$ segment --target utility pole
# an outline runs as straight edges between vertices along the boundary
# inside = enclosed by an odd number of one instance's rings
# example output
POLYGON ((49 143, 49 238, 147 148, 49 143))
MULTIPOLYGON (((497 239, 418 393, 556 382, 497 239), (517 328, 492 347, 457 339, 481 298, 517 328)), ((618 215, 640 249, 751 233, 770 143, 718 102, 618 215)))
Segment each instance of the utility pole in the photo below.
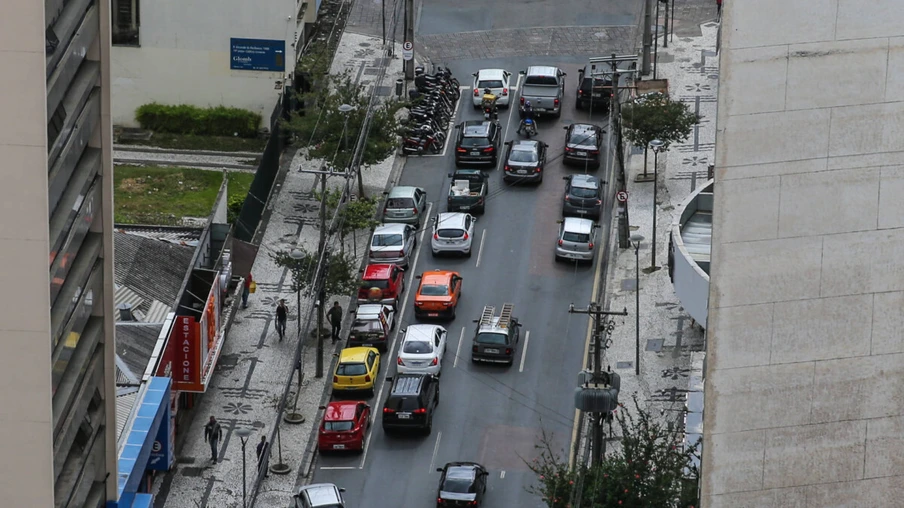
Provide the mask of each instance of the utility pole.
POLYGON ((652 28, 653 5, 655 0, 646 0, 644 10, 644 22, 643 43, 642 66, 641 75, 647 75, 651 72, 652 50, 653 37, 652 28))
POLYGON ((665 7, 664 33, 663 48, 668 48, 669 26, 669 0, 659 0, 667 5, 665 7))
MULTIPOLYGON (((414 21, 415 15, 415 7, 414 0, 404 0, 404 22, 405 42, 409 42, 414 43, 415 33, 414 21)), ((414 80, 414 59, 411 60, 403 61, 406 80, 414 80)))
MULTIPOLYGON (((591 382, 595 384, 610 384, 610 374, 602 372, 602 350, 608 348, 607 340, 614 326, 614 322, 610 320, 605 320, 604 317, 613 315, 624 316, 628 315, 626 307, 623 311, 604 311, 601 305, 592 301, 586 309, 575 309, 572 303, 569 308, 569 313, 585 314, 590 315, 594 322, 594 329, 592 349, 592 377, 591 382)), ((591 438, 592 448, 592 464, 599 465, 605 453, 605 440, 603 436, 603 421, 612 410, 617 402, 617 387, 614 399, 609 407, 595 408, 593 417, 593 433, 591 438)))

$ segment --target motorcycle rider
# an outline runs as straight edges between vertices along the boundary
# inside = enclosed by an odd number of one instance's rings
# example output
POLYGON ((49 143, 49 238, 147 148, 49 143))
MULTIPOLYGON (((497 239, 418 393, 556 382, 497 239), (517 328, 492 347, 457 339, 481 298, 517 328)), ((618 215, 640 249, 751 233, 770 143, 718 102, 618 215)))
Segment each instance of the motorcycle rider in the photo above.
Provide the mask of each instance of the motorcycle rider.
POLYGON ((485 112, 486 113, 491 114, 493 118, 498 119, 497 101, 497 97, 490 88, 486 88, 483 95, 482 100, 482 106, 485 112))
POLYGON ((530 128, 532 134, 536 136, 536 124, 534 118, 534 113, 530 101, 525 101, 525 103, 521 109, 521 115, 522 119, 517 133, 521 133, 530 128), (527 121, 528 119, 531 121, 529 127, 527 121))

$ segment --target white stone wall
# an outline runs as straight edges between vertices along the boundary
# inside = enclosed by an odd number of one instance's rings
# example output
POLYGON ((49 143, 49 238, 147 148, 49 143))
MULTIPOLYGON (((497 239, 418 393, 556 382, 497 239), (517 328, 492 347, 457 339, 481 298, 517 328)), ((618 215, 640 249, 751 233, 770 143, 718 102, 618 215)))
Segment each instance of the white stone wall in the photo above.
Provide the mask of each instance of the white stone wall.
POLYGON ((705 405, 702 507, 901 507, 904 470, 904 201, 904 50, 904 3, 900 0, 726 0, 723 14, 721 67, 716 154, 716 180, 705 405))

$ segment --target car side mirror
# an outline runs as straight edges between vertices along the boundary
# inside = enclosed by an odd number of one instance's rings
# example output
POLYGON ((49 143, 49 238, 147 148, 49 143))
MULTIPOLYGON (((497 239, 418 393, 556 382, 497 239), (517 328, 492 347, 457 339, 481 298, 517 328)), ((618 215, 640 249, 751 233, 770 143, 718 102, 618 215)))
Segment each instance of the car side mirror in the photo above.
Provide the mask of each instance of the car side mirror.
POLYGON ((438 472, 442 472, 443 470, 443 468, 436 468, 437 473, 438 472))
POLYGON ((519 70, 519 75, 525 75, 526 73, 526 71, 525 70, 521 70, 520 72, 519 70))
POLYGON ((343 493, 347 491, 346 490, 345 488, 339 488, 339 490, 338 488, 339 492, 343 493))
POLYGON ((561 219, 557 220, 556 222, 559 224, 563 224, 564 221, 561 219))
POLYGON ((321 410, 325 410, 327 406, 320 405, 322 406, 319 406, 320 411, 321 410))
POLYGON ((478 73, 474 72, 476 73, 472 73, 473 78, 474 77, 477 77, 478 73))
POLYGON ((567 73, 563 72, 562 72, 561 76, 563 77, 567 76, 567 73))
POLYGON ((392 376, 387 376, 386 379, 387 382, 392 382, 393 378, 392 376))
POLYGON ((359 274, 363 274, 364 273, 364 269, 359 269, 358 272, 359 274))
POLYGON ((511 146, 513 143, 513 141, 506 141, 504 144, 507 146, 511 146))
POLYGON ((403 334, 406 333, 407 333, 407 328, 402 328, 404 329, 400 329, 400 330, 403 334))
POLYGON ((334 357, 338 358, 340 356, 337 352, 336 354, 333 354, 333 358, 334 357))
POLYGON ((454 127, 456 130, 460 130, 461 129, 461 125, 459 125, 461 124, 457 125, 454 127))
MULTIPOLYGON (((446 175, 450 178, 452 178, 454 173, 450 172, 446 175)), ((437 218, 434 218, 434 222, 436 219, 437 218)), ((363 273, 363 270, 362 271, 363 273)))
POLYGON ((415 279, 419 279, 418 280, 422 279, 422 274, 420 274, 415 276, 415 279))
POLYGON ((562 179, 567 181, 568 180, 571 178, 568 176, 563 176, 562 179))
POLYGON ((475 323, 479 323, 479 321, 480 320, 476 319, 472 321, 475 323))
POLYGON ((568 130, 568 126, 563 126, 563 128, 562 126, 563 130, 568 130))

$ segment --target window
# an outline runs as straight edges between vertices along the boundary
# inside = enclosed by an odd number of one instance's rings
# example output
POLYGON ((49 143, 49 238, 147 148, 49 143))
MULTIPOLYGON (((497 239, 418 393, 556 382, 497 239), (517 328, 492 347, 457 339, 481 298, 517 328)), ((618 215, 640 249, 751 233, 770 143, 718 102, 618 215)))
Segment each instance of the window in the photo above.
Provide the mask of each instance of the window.
POLYGON ((507 342, 507 335, 500 333, 482 333, 477 336, 477 342, 482 344, 505 345, 507 342))
POLYGON ((433 348, 429 342, 423 341, 417 341, 413 340, 411 341, 406 341, 403 346, 403 353, 414 354, 427 354, 433 352, 433 348))
POLYGON ((403 236, 400 234, 380 234, 378 235, 374 235, 372 243, 372 247, 397 246, 401 246, 403 243, 403 236))
POLYGON ((525 78, 524 83, 526 85, 535 85, 556 86, 559 84, 556 76, 529 75, 525 78))
POLYGON ((582 198, 594 198, 598 196, 598 192, 597 189, 588 188, 584 187, 571 187, 570 194, 575 197, 582 198))
POLYGON ((111 0, 112 14, 113 18, 112 29, 112 45, 139 46, 140 9, 140 0, 111 0))
POLYGON ((449 292, 448 286, 442 285, 431 284, 429 285, 422 285, 420 293, 424 296, 448 296, 449 292))
POLYGON ((510 157, 510 161, 515 162, 520 162, 533 163, 538 162, 538 157, 537 153, 531 150, 513 150, 510 157))
POLYGON ((436 233, 439 238, 452 239, 463 238, 465 231, 461 229, 439 229, 436 233))
POLYGON ((366 280, 362 282, 360 288, 366 290, 370 290, 371 288, 388 289, 389 285, 389 281, 385 280, 366 280))
POLYGON ((415 201, 411 198, 391 198, 387 200, 386 209, 409 209, 415 207, 415 201))
POLYGON ((324 429, 327 431, 339 432, 348 431, 352 430, 353 426, 353 421, 328 421, 324 423, 324 429))
POLYGON ((365 375, 367 372, 366 366, 362 363, 340 363, 337 367, 336 375, 347 376, 358 376, 365 375))
POLYGON ((377 321, 371 321, 355 320, 352 325, 352 331, 362 333, 377 333, 382 332, 382 325, 377 321))
POLYGON ((565 231, 563 235, 563 240, 566 241, 580 243, 588 243, 590 240, 590 236, 591 235, 565 231))
POLYGON ((482 80, 478 82, 478 89, 495 88, 503 88, 504 86, 502 80, 489 79, 491 80, 482 80))

